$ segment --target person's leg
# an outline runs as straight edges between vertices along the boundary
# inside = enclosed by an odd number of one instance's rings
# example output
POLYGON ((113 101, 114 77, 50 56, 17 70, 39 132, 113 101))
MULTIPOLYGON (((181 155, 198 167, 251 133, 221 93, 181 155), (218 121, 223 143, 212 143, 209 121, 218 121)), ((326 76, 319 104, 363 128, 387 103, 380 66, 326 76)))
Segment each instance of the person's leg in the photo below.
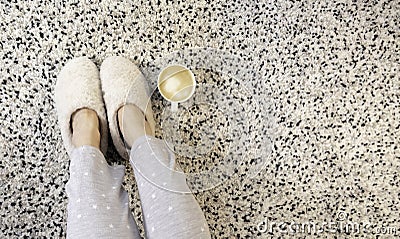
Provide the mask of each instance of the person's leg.
POLYGON ((70 172, 70 178, 66 186, 67 195, 69 199, 67 208, 68 212, 67 223, 67 238, 140 238, 137 227, 129 208, 127 192, 122 187, 122 183, 125 170, 123 166, 112 167, 108 165, 103 155, 99 149, 100 141, 98 118, 94 110, 86 109, 81 109, 72 115, 72 128, 73 132, 72 141, 76 149, 71 153, 70 172))
POLYGON ((188 187, 186 183, 185 174, 171 170, 175 167, 175 157, 162 140, 157 139, 149 134, 148 126, 146 122, 143 128, 144 115, 138 108, 133 105, 126 105, 120 111, 118 115, 120 127, 124 138, 129 147, 131 145, 131 155, 130 159, 138 186, 145 224, 146 236, 151 239, 154 238, 211 238, 208 226, 202 210, 188 187))

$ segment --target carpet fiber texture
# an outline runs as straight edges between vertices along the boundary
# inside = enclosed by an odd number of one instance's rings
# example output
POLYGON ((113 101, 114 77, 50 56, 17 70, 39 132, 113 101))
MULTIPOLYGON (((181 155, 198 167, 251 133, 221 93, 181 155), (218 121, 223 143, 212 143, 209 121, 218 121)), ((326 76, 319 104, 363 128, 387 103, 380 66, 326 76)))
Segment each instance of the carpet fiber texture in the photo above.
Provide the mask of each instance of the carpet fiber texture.
MULTIPOLYGON (((399 1, 287 1, 212 1, 208 0, 182 1, 77 1, 11 0, 0 2, 0 212, 0 238, 65 238, 67 200, 65 186, 69 176, 69 159, 63 146, 54 105, 54 88, 58 73, 68 60, 78 56, 87 56, 99 66, 107 56, 120 55, 128 58, 147 74, 150 87, 154 90, 156 66, 173 62, 198 66, 201 60, 206 60, 202 67, 193 69, 199 83, 214 84, 212 88, 221 102, 232 102, 219 107, 200 104, 182 113, 177 124, 162 115, 169 106, 155 91, 152 98, 157 125, 157 137, 175 140, 177 131, 183 139, 175 143, 178 160, 183 170, 189 174, 206 171, 216 165, 226 165, 226 171, 216 177, 217 181, 197 185, 195 195, 206 216, 213 238, 296 238, 308 236, 317 238, 348 237, 376 238, 377 233, 392 239, 395 227, 400 234, 400 98, 399 1), (289 231, 287 227, 293 222, 303 225, 336 223, 336 230, 289 231), (360 224, 360 232, 337 228, 340 223, 360 224), (246 70, 244 74, 233 78, 236 72, 246 70), (237 65, 226 62, 233 59, 237 65), (195 148, 203 142, 205 147, 195 148), (233 151, 236 157, 228 156, 233 151)), ((124 185, 130 195, 130 206, 143 236, 142 217, 135 180, 127 162, 120 158, 110 144, 107 158, 110 164, 122 164, 128 167, 124 185)))

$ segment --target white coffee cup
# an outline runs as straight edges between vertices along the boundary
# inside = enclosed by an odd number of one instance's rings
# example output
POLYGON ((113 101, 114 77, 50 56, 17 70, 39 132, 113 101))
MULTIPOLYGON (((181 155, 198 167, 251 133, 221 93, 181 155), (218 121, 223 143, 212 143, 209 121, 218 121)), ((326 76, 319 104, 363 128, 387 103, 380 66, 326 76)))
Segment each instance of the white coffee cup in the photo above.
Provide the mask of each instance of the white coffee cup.
POLYGON ((171 102, 171 111, 173 112, 177 111, 178 107, 178 103, 184 102, 190 98, 195 92, 196 82, 194 74, 187 68, 181 65, 170 65, 162 70, 158 77, 158 81, 157 86, 160 93, 167 101, 171 102))

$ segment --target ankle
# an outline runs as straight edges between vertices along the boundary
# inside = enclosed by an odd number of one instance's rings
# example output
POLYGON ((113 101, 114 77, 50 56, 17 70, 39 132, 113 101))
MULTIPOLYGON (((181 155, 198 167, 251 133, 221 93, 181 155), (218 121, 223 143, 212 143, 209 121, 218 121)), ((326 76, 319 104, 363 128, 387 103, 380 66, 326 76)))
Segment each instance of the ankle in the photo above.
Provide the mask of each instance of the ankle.
POLYGON ((99 127, 99 122, 98 117, 96 112, 90 109, 83 108, 76 111, 72 116, 72 141, 75 147, 79 147, 85 145, 87 145, 95 147, 100 148, 100 139, 101 137, 99 127))
POLYGON ((143 111, 139 109, 136 105, 128 104, 121 107, 118 111, 117 118, 118 116, 118 126, 124 140, 128 147, 131 147, 136 140, 140 137, 146 135, 152 135, 151 129, 145 118, 143 111))

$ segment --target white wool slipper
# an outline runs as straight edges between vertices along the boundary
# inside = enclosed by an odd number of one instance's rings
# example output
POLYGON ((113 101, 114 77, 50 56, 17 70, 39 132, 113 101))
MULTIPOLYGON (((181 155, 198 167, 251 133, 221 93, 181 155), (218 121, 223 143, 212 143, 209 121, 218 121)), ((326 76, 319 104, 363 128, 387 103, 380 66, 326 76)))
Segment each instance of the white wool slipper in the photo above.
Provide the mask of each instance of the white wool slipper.
POLYGON ((95 64, 86 57, 80 57, 71 60, 63 67, 58 77, 55 89, 55 99, 59 125, 61 129, 61 133, 65 147, 70 156, 75 147, 72 143, 72 132, 71 117, 74 112, 82 108, 86 108, 94 110, 98 114, 101 139, 100 148, 104 155, 107 150, 108 127, 102 94, 100 85, 99 72, 95 64))
POLYGON ((107 114, 110 131, 114 145, 118 152, 123 158, 128 159, 129 157, 129 148, 127 148, 123 139, 121 136, 118 125, 118 110, 124 105, 129 103, 135 105, 144 112, 145 117, 154 135, 155 128, 155 124, 149 96, 147 89, 146 81, 143 75, 140 71, 138 67, 129 60, 125 58, 117 56, 112 56, 105 59, 100 68, 100 76, 102 84, 103 94, 104 99, 107 110, 107 114))

